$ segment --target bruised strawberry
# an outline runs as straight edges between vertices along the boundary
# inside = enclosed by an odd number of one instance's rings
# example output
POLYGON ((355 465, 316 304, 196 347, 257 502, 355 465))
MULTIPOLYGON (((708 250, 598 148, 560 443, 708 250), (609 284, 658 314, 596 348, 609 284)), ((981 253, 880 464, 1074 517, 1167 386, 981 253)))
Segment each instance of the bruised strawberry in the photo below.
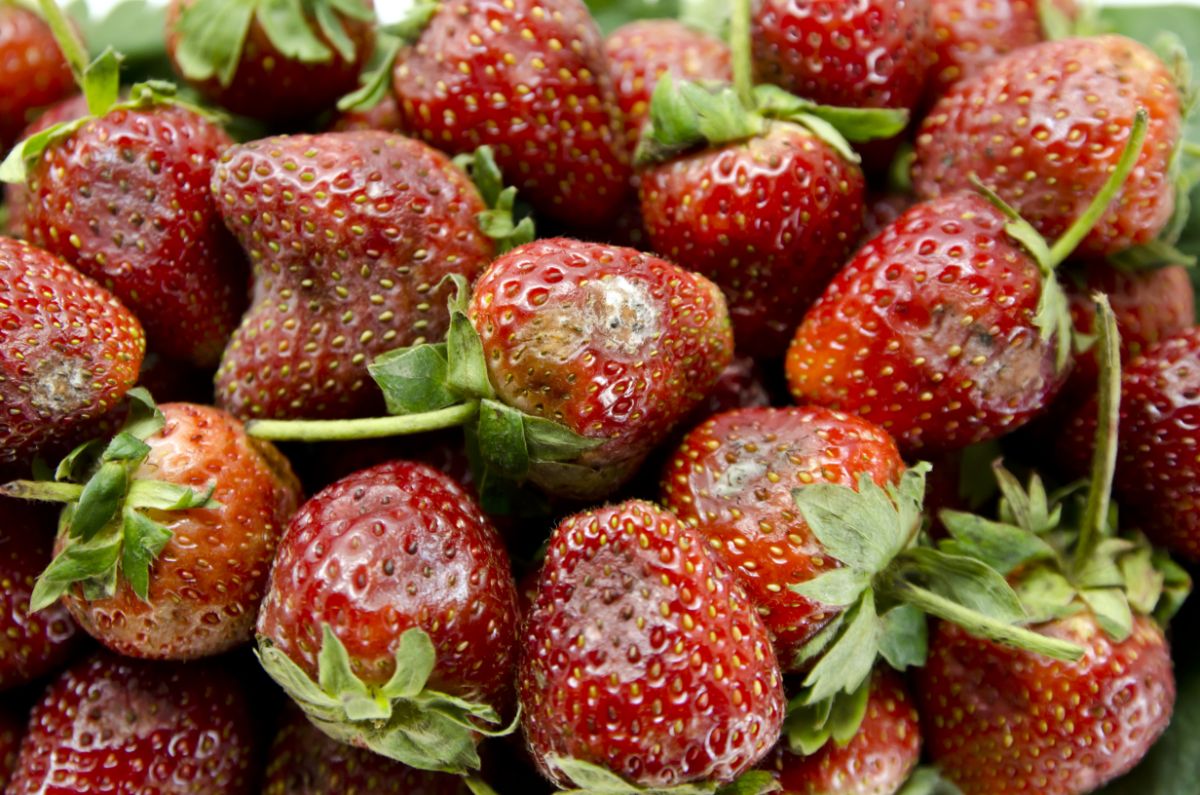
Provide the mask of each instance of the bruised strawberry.
POLYGON ((0 95, 0 156, 8 151, 37 111, 56 102, 71 93, 75 87, 72 73, 47 23, 35 12, 19 3, 0 2, 0 82, 5 88, 0 95))
POLYGON ((1113 35, 1042 43, 1014 51, 952 87, 927 115, 919 131, 912 179, 919 197, 940 197, 968 187, 975 175, 1012 206, 1046 238, 1058 238, 1080 217, 1118 162, 1139 108, 1148 114, 1148 133, 1132 176, 1081 245, 1081 254, 1105 256, 1155 239, 1173 214, 1175 185, 1168 169, 1180 138, 1180 97, 1169 70, 1151 50, 1129 39, 1113 35))
POLYGON ((145 350, 145 340, 138 319, 111 293, 52 254, 17 240, 0 237, 0 408, 5 420, 0 426, 0 471, 24 468, 37 453, 60 452, 87 437, 98 421, 119 403, 136 380, 145 350))
POLYGON ((510 0, 501 4, 483 4, 462 0, 440 3, 422 31, 396 57, 393 85, 408 132, 455 155, 491 144, 505 177, 540 214, 557 221, 603 230, 622 208, 631 174, 624 133, 602 38, 583 0, 510 0))
POLYGON ((214 663, 188 665, 151 663, 101 653, 73 666, 52 683, 31 715, 28 733, 22 745, 17 768, 7 792, 16 795, 51 792, 66 795, 101 792, 156 793, 163 795, 248 795, 255 792, 255 737, 246 695, 233 675, 214 663))
POLYGON ((379 408, 381 402, 367 375, 367 363, 383 351, 443 338, 448 324, 446 298, 453 286, 440 284, 446 274, 459 274, 472 281, 493 257, 493 242, 478 228, 476 216, 486 209, 477 189, 444 155, 417 141, 378 131, 273 137, 236 146, 226 151, 214 171, 213 188, 226 223, 245 247, 255 270, 253 305, 228 345, 217 378, 217 402, 239 417, 354 417, 379 408))
POLYGON ((671 514, 648 503, 631 501, 566 518, 552 533, 534 607, 524 627, 519 679, 525 737, 540 771, 561 786, 580 781, 580 770, 622 778, 630 785, 657 788, 711 780, 730 782, 766 755, 778 737, 784 709, 782 679, 764 627, 731 573, 707 553, 702 537, 671 514))
POLYGON ((905 467, 893 440, 882 430, 857 417, 817 407, 744 409, 718 414, 691 432, 682 442, 663 473, 661 501, 702 536, 711 553, 733 569, 773 638, 776 653, 784 670, 800 669, 799 651, 835 614, 789 588, 842 564, 824 550, 799 511, 792 492, 814 482, 834 483, 854 488, 863 474, 882 486, 897 482, 905 467))

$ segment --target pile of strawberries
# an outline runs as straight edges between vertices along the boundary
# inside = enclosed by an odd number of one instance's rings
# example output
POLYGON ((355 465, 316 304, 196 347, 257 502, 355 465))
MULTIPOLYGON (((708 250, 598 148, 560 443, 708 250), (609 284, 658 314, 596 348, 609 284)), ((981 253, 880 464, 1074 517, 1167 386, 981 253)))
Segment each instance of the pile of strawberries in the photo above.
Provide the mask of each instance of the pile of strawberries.
POLYGON ((399 22, 379 24, 370 0, 172 0, 163 39, 182 87, 160 80, 122 86, 118 53, 91 56, 55 0, 0 0, 0 176, 6 183, 0 262, 0 783, 5 793, 251 794, 420 793, 636 795, 1090 794, 1134 768, 1169 726, 1176 696, 1168 623, 1190 591, 1189 564, 1200 562, 1200 333, 1180 238, 1190 186, 1183 132, 1192 97, 1185 61, 1115 34, 1087 35, 1092 16, 1069 0, 783 0, 683 1, 687 18, 634 21, 603 37, 583 0, 414 0, 399 22))

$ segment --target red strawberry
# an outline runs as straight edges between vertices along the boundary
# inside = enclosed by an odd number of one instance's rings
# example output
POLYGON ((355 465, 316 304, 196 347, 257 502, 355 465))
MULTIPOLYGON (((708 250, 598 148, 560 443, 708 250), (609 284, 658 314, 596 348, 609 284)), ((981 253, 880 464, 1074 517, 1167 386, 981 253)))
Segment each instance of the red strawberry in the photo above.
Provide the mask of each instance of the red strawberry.
POLYGON ((475 216, 487 208, 467 176, 440 153, 414 140, 377 131, 269 138, 229 148, 214 171, 213 188, 228 227, 239 237, 255 268, 253 305, 230 342, 217 377, 218 403, 240 417, 351 417, 377 410, 381 401, 367 378, 367 363, 383 351, 443 338, 449 321, 445 303, 452 286, 438 287, 447 273, 473 280, 493 256, 493 242, 479 230, 475 216))
POLYGON ((112 294, 53 255, 22 242, 0 237, 0 406, 5 419, 0 426, 0 471, 26 466, 39 451, 48 453, 75 444, 95 429, 97 421, 121 401, 126 391, 135 383, 146 343, 138 320, 112 294))
POLYGON ((5 788, 16 767, 20 742, 26 730, 26 720, 23 712, 6 704, 0 711, 0 788, 5 788))
POLYGON ((13 145, 36 111, 55 102, 71 93, 75 86, 72 73, 48 25, 38 14, 18 3, 0 3, 0 83, 6 87, 0 95, 0 154, 4 154, 13 145))
POLYGON ((461 772, 478 765, 472 732, 459 722, 473 716, 495 720, 512 699, 512 671, 516 656, 517 596, 509 561, 499 536, 470 496, 450 478, 420 463, 391 462, 350 475, 314 496, 297 513, 282 539, 258 622, 263 664, 327 735, 425 769, 461 772), (369 693, 378 713, 351 712, 353 693, 369 693), (426 649, 427 668, 416 663, 414 647, 426 649), (437 712, 422 705, 431 700, 452 702, 437 712), (444 711, 462 715, 452 721, 444 711), (391 689, 399 678, 404 689, 391 689))
MULTIPOLYGON (((37 119, 20 133, 17 140, 25 140, 50 127, 88 115, 87 100, 82 94, 77 94, 48 107, 37 119)), ((16 238, 28 238, 25 216, 29 203, 28 186, 23 182, 12 182, 4 184, 4 205, 8 212, 7 223, 7 233, 16 238)))
POLYGON ((1118 35, 1042 43, 1014 51, 952 87, 927 115, 919 133, 913 175, 917 193, 924 198, 943 196, 967 187, 974 174, 1007 201, 1046 238, 1059 237, 1079 217, 1111 173, 1131 135, 1131 125, 1139 108, 1149 114, 1148 134, 1132 177, 1080 247, 1083 253, 1104 256, 1153 240, 1166 226, 1174 210, 1174 182, 1167 171, 1180 137, 1180 97, 1168 68, 1146 47, 1118 35))
POLYGON ((784 710, 782 679, 764 627, 729 570, 710 556, 700 535, 670 514, 648 503, 632 501, 566 518, 551 535, 536 602, 524 628, 519 683, 526 740, 541 772, 560 785, 567 785, 580 770, 618 776, 636 786, 660 788, 708 780, 728 782, 759 761, 778 738, 784 710))
POLYGON ((855 488, 861 475, 867 475, 880 486, 897 482, 905 467, 893 441, 885 432, 860 418, 816 407, 743 409, 714 416, 687 435, 663 473, 661 501, 684 521, 699 531, 709 549, 736 573, 774 639, 776 653, 784 670, 800 669, 799 651, 838 611, 826 609, 788 588, 807 581, 840 563, 824 550, 800 513, 793 498, 793 490, 817 481, 855 488))
POLYGON ((506 178, 539 213, 557 221, 603 229, 617 216, 626 195, 630 173, 623 128, 601 36, 583 0, 509 0, 502 4, 482 4, 458 0, 441 3, 418 38, 400 51, 395 65, 393 86, 405 121, 406 130, 452 153, 469 152, 484 144, 492 145, 506 178))
POLYGON ((679 80, 708 80, 728 83, 733 80, 730 49, 723 41, 672 19, 635 20, 618 28, 606 36, 605 45, 619 106, 624 116, 631 153, 649 114, 649 103, 658 80, 666 73, 679 80))
MULTIPOLYGON (((30 682, 63 667, 77 647, 77 627, 64 607, 57 603, 38 613, 30 614, 28 608, 36 577, 50 563, 55 523, 54 513, 44 508, 0 497, 0 692, 30 682)), ((0 738, 0 783, 4 778, 4 743, 0 738)))
POLYGON ((355 89, 361 69, 370 59, 375 44, 374 17, 371 0, 315 0, 302 4, 274 4, 261 0, 231 6, 218 0, 172 0, 167 13, 167 50, 179 75, 208 99, 232 112, 275 123, 300 121, 334 106, 339 98, 355 89))
POLYGON ((1084 613, 1039 627, 1040 633, 1086 646, 1084 659, 1073 663, 1052 660, 977 638, 952 625, 940 624, 932 639, 928 664, 919 674, 918 696, 924 736, 932 759, 965 795, 1001 795, 1034 791, 1042 795, 1084 795, 1132 768, 1166 728, 1171 716, 1175 687, 1169 651, 1161 629, 1149 618, 1137 617, 1130 638, 1116 643, 1100 629, 1094 617, 1084 613))
POLYGON ((367 750, 352 747, 331 739, 311 724, 298 709, 288 709, 283 726, 275 737, 270 753, 262 795, 332 795, 336 793, 371 795, 466 795, 467 790, 462 778, 440 773, 416 770, 367 750))
POLYGON ((328 129, 332 132, 346 132, 366 130, 380 130, 392 132, 403 132, 403 121, 398 104, 393 95, 388 95, 376 105, 366 110, 348 111, 338 114, 328 129))
POLYGON ((13 795, 92 793, 154 793, 162 795, 247 795, 255 791, 255 737, 245 694, 234 676, 216 664, 162 664, 131 660, 104 653, 77 664, 52 683, 31 716, 29 732, 22 745, 17 770, 7 792, 13 795))
POLYGON ((887 668, 876 670, 872 681, 861 725, 856 733, 843 745, 830 738, 818 751, 808 755, 795 754, 782 743, 765 763, 764 768, 775 772, 783 795, 824 795, 831 792, 840 795, 891 795, 899 791, 919 761, 921 740, 917 714, 902 678, 887 668))
POLYGON ((232 141, 220 127, 191 109, 151 103, 117 108, 90 120, 68 136, 51 144, 28 171, 28 203, 23 214, 29 237, 110 289, 136 312, 146 328, 152 348, 203 367, 215 363, 245 304, 245 263, 233 239, 224 228, 208 187, 215 159, 232 141))

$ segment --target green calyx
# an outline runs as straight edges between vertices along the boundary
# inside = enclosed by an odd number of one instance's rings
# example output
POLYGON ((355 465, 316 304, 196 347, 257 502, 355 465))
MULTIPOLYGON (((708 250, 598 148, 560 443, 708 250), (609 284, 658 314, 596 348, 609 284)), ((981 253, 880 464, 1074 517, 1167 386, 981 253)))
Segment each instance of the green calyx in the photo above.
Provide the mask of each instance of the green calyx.
POLYGON ((780 791, 782 787, 771 774, 765 771, 749 771, 730 783, 706 782, 687 783, 669 787, 642 787, 627 781, 607 768, 582 760, 563 757, 550 757, 546 761, 570 780, 576 788, 561 791, 570 795, 760 795, 780 791))
POLYGON ((954 784, 943 776, 936 767, 928 766, 922 766, 915 769, 903 786, 899 789, 896 795, 962 795, 961 790, 954 784))
POLYGON ((38 579, 31 596, 30 611, 45 609, 78 583, 85 599, 92 600, 113 596, 122 577, 142 601, 148 601, 150 567, 172 536, 171 531, 148 515, 146 511, 174 511, 221 507, 213 498, 214 484, 203 493, 173 483, 135 478, 135 473, 151 451, 145 441, 160 432, 166 422, 147 391, 139 387, 129 391, 130 407, 127 422, 106 446, 98 439, 75 448, 44 480, 16 481, 0 486, 0 495, 65 504, 59 523, 59 534, 66 544, 38 579))
POLYGON ((493 707, 429 689, 426 684, 436 665, 436 652, 429 635, 417 628, 402 633, 395 651, 395 671, 389 680, 381 686, 367 685, 353 672, 348 651, 329 625, 324 625, 322 643, 318 656, 317 682, 267 638, 259 636, 256 654, 265 671, 291 696, 315 726, 338 741, 361 747, 416 768, 465 775, 480 767, 475 741, 478 736, 497 737, 509 734, 516 729, 518 717, 508 726, 495 729, 501 718, 493 707))
POLYGON ((375 20, 370 3, 359 0, 196 0, 182 11, 174 30, 178 38, 175 58, 183 75, 191 80, 207 80, 215 77, 224 86, 229 86, 236 72, 251 26, 257 22, 274 48, 286 58, 305 63, 323 63, 331 61, 336 55, 347 61, 354 61, 357 55, 354 44, 344 27, 343 18, 367 22, 375 20))
POLYGON ((379 104, 390 93, 394 63, 402 48, 412 43, 418 38, 440 7, 440 0, 412 0, 407 13, 400 21, 378 28, 376 49, 369 64, 360 77, 360 88, 340 99, 338 109, 344 111, 359 111, 368 110, 379 104))
POLYGON ((479 191, 488 209, 477 215, 480 230, 495 241, 497 256, 532 241, 536 235, 533 218, 525 212, 518 222, 514 215, 517 196, 517 188, 504 186, 502 173, 494 158, 494 152, 490 146, 482 145, 472 154, 464 154, 455 158, 454 163, 469 175, 479 191))

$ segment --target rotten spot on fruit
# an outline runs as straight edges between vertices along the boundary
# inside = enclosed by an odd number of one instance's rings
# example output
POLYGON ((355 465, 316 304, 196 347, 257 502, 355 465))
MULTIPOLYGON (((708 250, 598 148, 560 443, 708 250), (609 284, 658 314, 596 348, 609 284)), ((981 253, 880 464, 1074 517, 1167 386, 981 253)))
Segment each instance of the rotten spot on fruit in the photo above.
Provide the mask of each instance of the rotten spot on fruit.
POLYGON ((53 416, 64 416, 89 405, 92 400, 92 376, 84 361, 74 357, 58 356, 41 359, 35 363, 31 386, 30 401, 35 410, 53 416))

